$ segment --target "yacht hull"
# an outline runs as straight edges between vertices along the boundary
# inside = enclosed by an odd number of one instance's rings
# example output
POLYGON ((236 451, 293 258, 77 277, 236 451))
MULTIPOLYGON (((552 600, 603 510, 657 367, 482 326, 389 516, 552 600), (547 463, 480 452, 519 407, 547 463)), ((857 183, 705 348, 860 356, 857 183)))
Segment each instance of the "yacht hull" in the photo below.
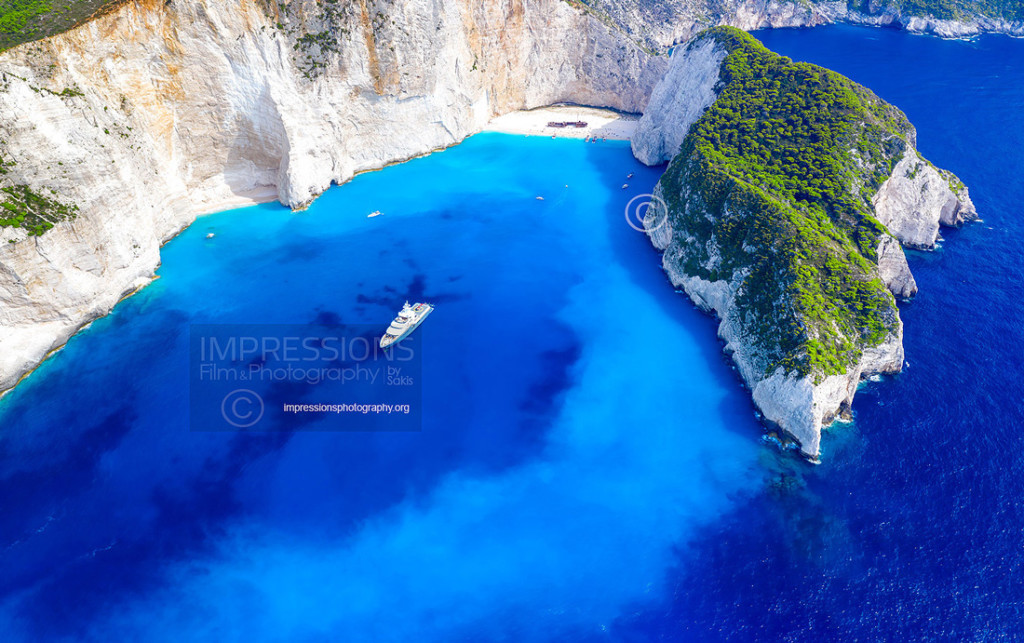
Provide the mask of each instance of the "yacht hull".
POLYGON ((380 344, 381 348, 386 349, 391 347, 405 339, 414 332, 433 311, 435 307, 425 303, 426 310, 398 336, 392 339, 386 335, 381 337, 380 344))

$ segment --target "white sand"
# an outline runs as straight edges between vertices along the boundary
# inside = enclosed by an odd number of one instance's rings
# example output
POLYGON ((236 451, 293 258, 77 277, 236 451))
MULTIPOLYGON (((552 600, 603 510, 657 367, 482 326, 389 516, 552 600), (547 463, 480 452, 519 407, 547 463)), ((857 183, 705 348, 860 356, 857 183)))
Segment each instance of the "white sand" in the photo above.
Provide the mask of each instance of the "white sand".
POLYGON ((594 137, 615 140, 629 140, 636 128, 637 117, 623 114, 610 110, 586 107, 563 105, 554 105, 526 111, 517 111, 493 119, 483 130, 515 134, 550 136, 569 138, 582 138, 594 137), (589 124, 584 128, 569 127, 561 128, 547 128, 547 123, 553 121, 559 122, 572 121, 583 121, 589 124))

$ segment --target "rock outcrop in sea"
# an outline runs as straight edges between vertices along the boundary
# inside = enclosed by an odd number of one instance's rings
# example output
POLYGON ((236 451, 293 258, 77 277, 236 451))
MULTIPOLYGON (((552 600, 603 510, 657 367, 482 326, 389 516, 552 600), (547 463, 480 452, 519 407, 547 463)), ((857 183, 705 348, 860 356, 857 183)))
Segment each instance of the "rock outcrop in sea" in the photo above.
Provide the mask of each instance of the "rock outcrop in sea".
POLYGON ((916 131, 901 112, 862 87, 829 70, 777 56, 742 31, 716 27, 677 50, 664 80, 655 89, 631 145, 637 158, 649 164, 671 161, 643 222, 654 245, 663 251, 663 266, 670 279, 700 307, 720 318, 719 333, 765 419, 797 440, 807 457, 818 457, 821 428, 849 410, 859 382, 871 374, 900 372, 903 362, 903 328, 894 297, 910 297, 918 291, 900 244, 922 249, 934 246, 940 225, 957 225, 976 216, 966 188, 953 174, 935 168, 916 152, 916 131))

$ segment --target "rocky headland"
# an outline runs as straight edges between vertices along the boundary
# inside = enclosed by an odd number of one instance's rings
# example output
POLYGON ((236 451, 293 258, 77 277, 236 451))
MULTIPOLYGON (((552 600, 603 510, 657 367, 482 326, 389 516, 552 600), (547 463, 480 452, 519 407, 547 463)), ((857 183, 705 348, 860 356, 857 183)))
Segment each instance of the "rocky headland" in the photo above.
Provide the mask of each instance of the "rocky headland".
POLYGON ((719 334, 766 420, 796 439, 807 457, 818 457, 821 427, 849 410, 859 382, 868 375, 899 372, 903 365, 902 324, 894 297, 910 297, 918 290, 900 244, 929 249, 937 241, 940 225, 956 225, 976 216, 966 187, 953 174, 935 168, 915 150, 915 130, 902 113, 861 86, 829 70, 780 57, 740 30, 716 27, 676 51, 664 80, 656 87, 632 142, 635 156, 649 165, 670 161, 643 222, 652 241, 663 253, 663 266, 671 281, 699 306, 720 318, 719 334))

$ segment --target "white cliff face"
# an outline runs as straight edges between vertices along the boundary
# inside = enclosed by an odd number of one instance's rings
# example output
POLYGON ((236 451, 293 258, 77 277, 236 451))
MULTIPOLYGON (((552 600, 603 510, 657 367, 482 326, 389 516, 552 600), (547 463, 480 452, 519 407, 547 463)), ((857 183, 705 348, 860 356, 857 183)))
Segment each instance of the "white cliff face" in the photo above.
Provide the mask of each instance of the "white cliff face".
POLYGON ((946 20, 927 17, 909 17, 898 22, 902 27, 911 32, 929 34, 947 38, 966 38, 985 33, 997 33, 1015 36, 1024 35, 1024 23, 1017 21, 1009 21, 1002 19, 978 15, 959 20, 946 20))
POLYGON ((486 1, 448 0, 358 0, 340 5, 298 0, 280 6, 259 0, 224 3, 150 0, 128 3, 76 30, 0 54, 0 152, 15 162, 5 179, 80 206, 78 217, 31 239, 21 229, 0 228, 0 391, 7 389, 82 325, 107 312, 122 297, 152 280, 162 244, 204 212, 274 198, 292 207, 304 206, 333 183, 342 183, 357 173, 453 144, 478 131, 497 113, 566 101, 640 112, 665 67, 665 58, 649 56, 614 30, 558 0, 486 1), (326 36, 328 46, 303 44, 301 35, 326 36))
POLYGON ((938 239, 940 223, 944 225, 958 225, 977 216, 966 187, 962 188, 959 195, 950 186, 951 179, 920 158, 911 146, 895 167, 890 177, 881 187, 873 200, 877 218, 897 238, 906 245, 918 248, 932 248, 938 239))
MULTIPOLYGON (((664 188, 659 182, 653 202, 644 219, 644 226, 654 246, 663 251, 662 265, 674 286, 684 291, 698 307, 719 317, 718 335, 752 393, 752 397, 767 422, 778 427, 797 440, 803 453, 814 460, 819 456, 821 429, 850 408, 860 380, 871 375, 900 372, 904 360, 902 320, 897 317, 892 331, 878 346, 865 348, 859 360, 843 374, 824 377, 801 376, 778 369, 768 374, 752 338, 744 333, 744 312, 737 303, 747 272, 739 271, 722 280, 710 281, 685 272, 683 267, 694 258, 707 257, 700 263, 704 274, 720 274, 716 252, 701 252, 702 248, 717 247, 717 239, 695 239, 686 230, 674 229, 673 218, 666 210, 664 188)), ((877 249, 879 278, 897 298, 908 298, 918 291, 900 243, 928 248, 936 241, 939 225, 957 225, 976 216, 966 188, 954 177, 919 159, 910 133, 907 151, 874 197, 878 218, 893 234, 882 234, 877 249)), ((724 53, 702 43, 677 52, 662 84, 656 87, 633 140, 633 151, 642 162, 655 163, 667 160, 675 153, 690 127, 714 101, 714 88, 724 53), (687 82, 683 78, 704 79, 698 82, 687 82)), ((715 217, 685 185, 675 201, 689 210, 684 217, 715 217)))
MULTIPOLYGON (((900 372, 904 358, 902 321, 898 320, 896 330, 879 345, 865 350, 857 364, 845 373, 816 380, 810 377, 798 377, 779 369, 765 377, 760 358, 742 328, 742 311, 737 304, 737 298, 746 274, 736 274, 731 281, 709 281, 683 272, 680 268, 687 243, 673 243, 671 225, 663 208, 656 204, 649 210, 644 222, 654 245, 664 251, 662 265, 674 287, 684 291, 701 310, 714 314, 720 320, 717 335, 724 343, 724 349, 732 358, 742 378, 751 389, 753 400, 767 422, 780 428, 799 442, 802 453, 816 460, 820 451, 821 430, 842 413, 849 410, 861 379, 873 374, 900 372)), ((898 243, 894 246, 905 267, 906 262, 898 243)), ((907 268, 905 272, 916 293, 916 286, 907 268)))
POLYGON ((801 452, 815 460, 820 452, 821 430, 850 409, 860 381, 870 375, 899 373, 902 369, 904 350, 902 345, 903 325, 899 322, 896 333, 889 335, 881 345, 866 349, 859 362, 844 374, 826 377, 820 381, 788 375, 778 368, 770 377, 757 380, 752 387, 753 398, 766 419, 778 425, 800 443, 801 452))
POLYGON ((651 107, 644 111, 631 142, 633 153, 636 158, 647 165, 655 165, 669 161, 678 153, 680 145, 692 125, 715 100, 717 96, 714 89, 719 80, 721 64, 727 54, 713 39, 703 39, 675 52, 674 60, 664 78, 655 88, 650 101, 651 107))
POLYGON ((928 16, 905 15, 894 6, 872 8, 867 12, 852 9, 845 0, 826 2, 778 2, 774 0, 743 0, 726 9, 719 22, 746 30, 766 28, 815 26, 827 24, 842 23, 876 26, 897 27, 913 33, 926 34, 947 38, 966 38, 985 33, 999 33, 1014 36, 1024 35, 1024 22, 1007 20, 980 15, 968 15, 956 20, 941 19, 928 16))
POLYGON ((895 297, 902 299, 910 298, 917 293, 918 289, 915 278, 911 272, 904 252, 898 240, 889 234, 883 234, 876 251, 879 277, 895 297))

